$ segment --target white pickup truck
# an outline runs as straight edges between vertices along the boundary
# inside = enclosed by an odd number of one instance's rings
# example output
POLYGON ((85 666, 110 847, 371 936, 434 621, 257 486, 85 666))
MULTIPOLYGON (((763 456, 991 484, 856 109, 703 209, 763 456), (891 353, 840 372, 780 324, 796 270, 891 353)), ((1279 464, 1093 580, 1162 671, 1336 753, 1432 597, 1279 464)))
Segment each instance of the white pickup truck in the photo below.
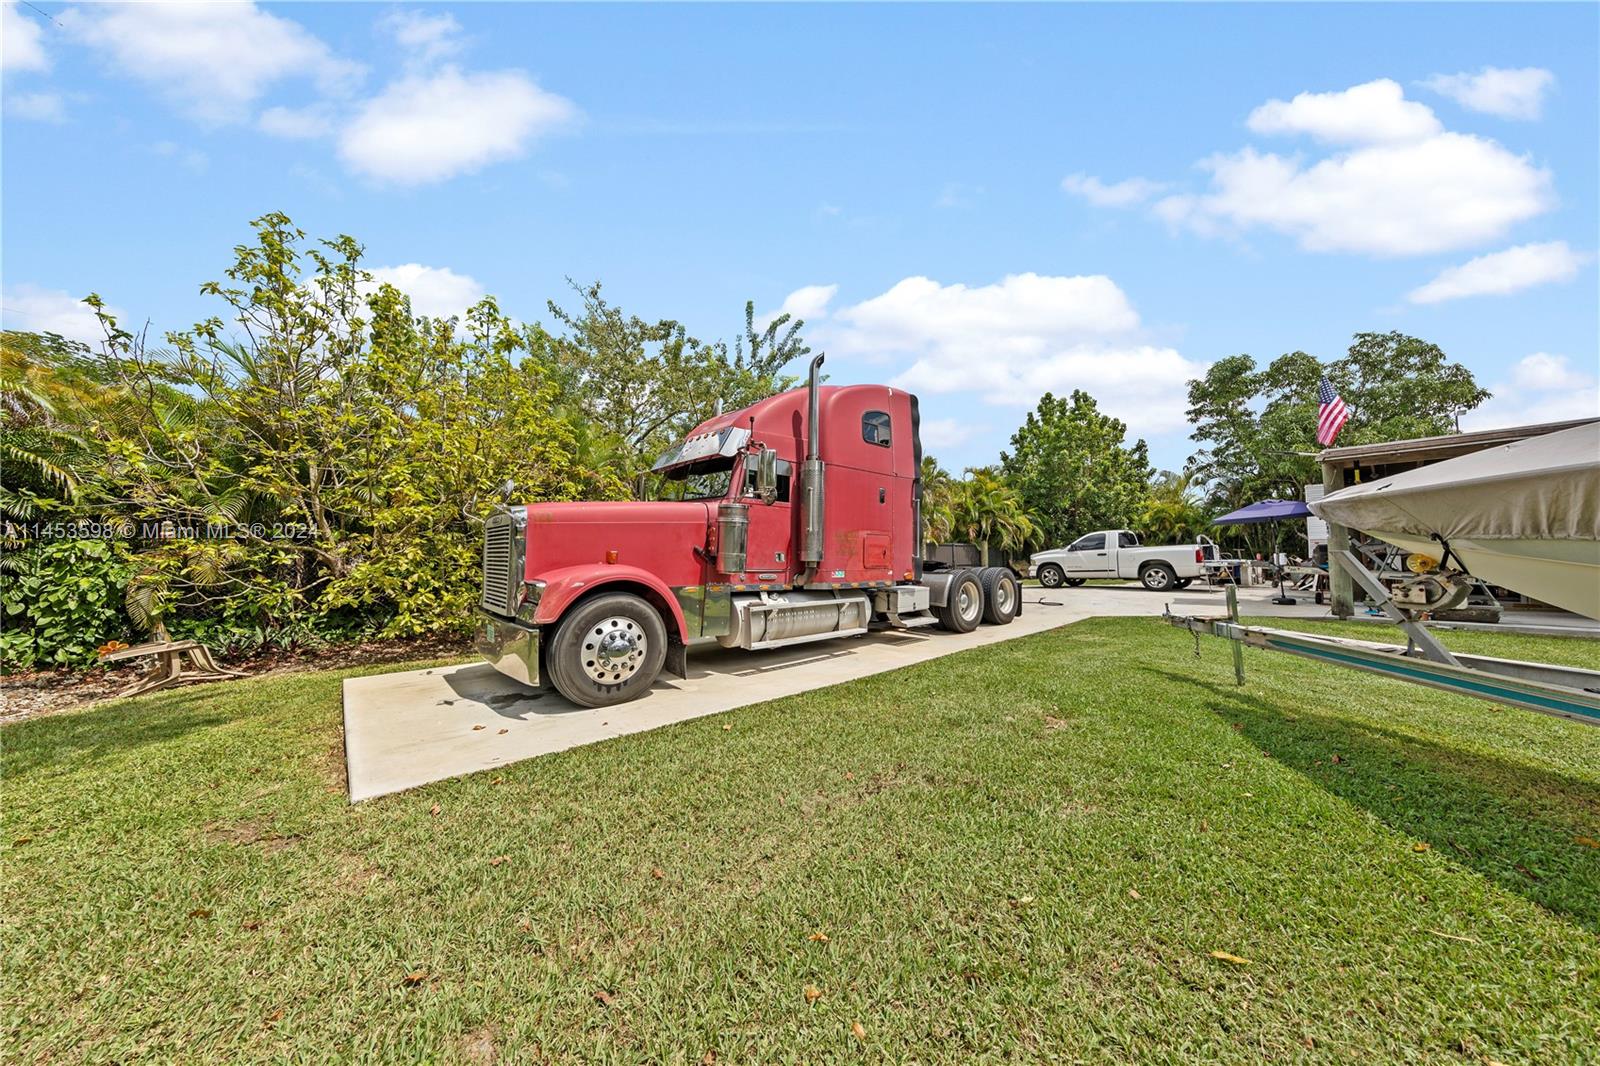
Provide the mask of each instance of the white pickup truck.
POLYGON ((1218 546, 1202 535, 1196 544, 1172 546, 1142 547, 1136 534, 1127 530, 1105 530, 1084 535, 1066 547, 1037 553, 1030 557, 1033 574, 1044 587, 1080 586, 1090 579, 1138 579, 1148 590, 1161 592, 1184 587, 1205 573, 1205 563, 1218 558, 1218 546))

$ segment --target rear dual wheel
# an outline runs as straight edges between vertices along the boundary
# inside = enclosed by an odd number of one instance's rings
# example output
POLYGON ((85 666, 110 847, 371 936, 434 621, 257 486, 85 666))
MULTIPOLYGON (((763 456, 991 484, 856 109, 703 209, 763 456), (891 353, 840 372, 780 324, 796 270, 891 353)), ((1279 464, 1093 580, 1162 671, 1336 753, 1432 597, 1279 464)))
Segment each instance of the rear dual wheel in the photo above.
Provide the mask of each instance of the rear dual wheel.
POLYGON ((945 605, 935 608, 935 614, 942 628, 955 633, 967 633, 976 629, 984 615, 984 590, 978 572, 968 569, 954 570, 947 592, 945 605))
POLYGON ((1020 585, 1014 573, 1006 567, 987 567, 979 570, 979 579, 984 595, 983 615, 986 622, 997 625, 1009 624, 1020 612, 1020 585))

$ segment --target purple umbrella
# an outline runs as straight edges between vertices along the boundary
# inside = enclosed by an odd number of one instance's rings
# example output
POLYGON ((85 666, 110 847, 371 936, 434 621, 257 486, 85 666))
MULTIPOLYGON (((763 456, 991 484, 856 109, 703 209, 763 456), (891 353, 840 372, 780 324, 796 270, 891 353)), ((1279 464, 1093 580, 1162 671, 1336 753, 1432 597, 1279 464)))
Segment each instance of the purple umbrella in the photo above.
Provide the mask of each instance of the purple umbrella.
MULTIPOLYGON (((1312 513, 1305 503, 1295 500, 1274 500, 1270 499, 1257 502, 1224 515, 1214 520, 1213 525, 1234 525, 1272 523, 1287 519, 1305 518, 1312 513)), ((1296 601, 1287 595, 1283 587, 1283 569, 1278 567, 1278 596, 1272 601, 1277 604, 1292 605, 1296 601)))
POLYGON ((1308 517, 1312 513, 1305 503, 1297 500, 1274 500, 1270 499, 1257 502, 1224 515, 1214 520, 1213 525, 1235 525, 1271 522, 1308 517))

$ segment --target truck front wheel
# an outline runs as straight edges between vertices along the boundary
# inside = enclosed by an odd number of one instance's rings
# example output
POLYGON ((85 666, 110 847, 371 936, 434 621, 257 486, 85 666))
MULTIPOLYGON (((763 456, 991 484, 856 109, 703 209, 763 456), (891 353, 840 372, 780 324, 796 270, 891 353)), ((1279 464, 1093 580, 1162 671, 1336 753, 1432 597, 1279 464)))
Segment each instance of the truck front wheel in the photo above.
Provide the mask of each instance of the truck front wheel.
POLYGON ((948 588, 945 606, 935 608, 935 614, 943 628, 951 632, 966 633, 976 629, 984 613, 984 593, 978 575, 970 569, 962 569, 954 572, 948 588))
POLYGON ((667 644, 667 632, 658 612, 644 600, 630 593, 610 593, 579 603, 559 624, 546 652, 546 668, 555 688, 570 701, 584 707, 610 706, 638 698, 650 688, 664 664, 667 644))
POLYGON ((1139 574, 1140 581, 1146 589, 1157 592, 1166 591, 1173 588, 1177 581, 1176 573, 1170 566, 1164 563, 1154 563, 1146 566, 1139 574))
POLYGON ((1037 573, 1038 580, 1043 587, 1050 588, 1058 588, 1067 582, 1063 568, 1055 563, 1047 563, 1039 567, 1037 573))

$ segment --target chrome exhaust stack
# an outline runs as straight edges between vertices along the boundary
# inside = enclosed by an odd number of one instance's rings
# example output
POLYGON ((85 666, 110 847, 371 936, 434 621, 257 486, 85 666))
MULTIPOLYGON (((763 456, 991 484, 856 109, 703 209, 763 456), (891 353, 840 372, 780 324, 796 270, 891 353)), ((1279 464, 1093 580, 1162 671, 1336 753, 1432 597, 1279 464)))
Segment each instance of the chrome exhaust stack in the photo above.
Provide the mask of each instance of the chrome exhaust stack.
POLYGON ((807 452, 801 468, 801 503, 802 537, 799 559, 806 567, 799 580, 800 585, 808 585, 813 582, 824 553, 825 465, 820 456, 819 368, 825 360, 825 355, 819 354, 810 363, 808 381, 807 452))

